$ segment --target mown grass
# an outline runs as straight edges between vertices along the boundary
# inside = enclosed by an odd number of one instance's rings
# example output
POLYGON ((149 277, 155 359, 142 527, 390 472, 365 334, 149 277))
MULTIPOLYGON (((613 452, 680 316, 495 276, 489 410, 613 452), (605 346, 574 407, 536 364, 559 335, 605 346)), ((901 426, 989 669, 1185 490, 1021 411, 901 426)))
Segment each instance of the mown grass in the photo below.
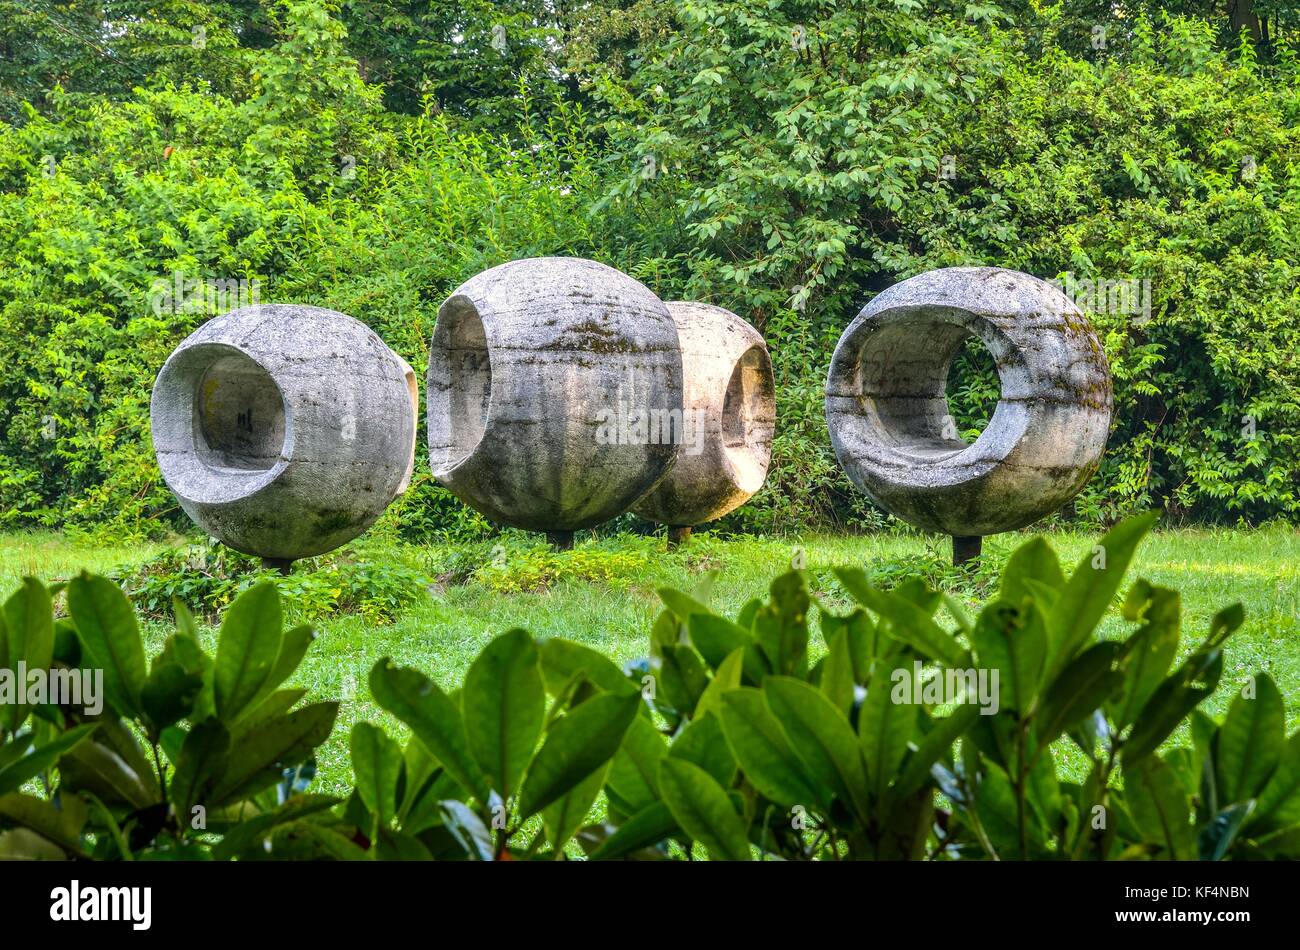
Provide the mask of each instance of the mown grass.
MULTIPOLYGON (((292 682, 309 689, 311 699, 341 699, 338 727, 319 755, 321 790, 340 790, 348 786, 347 736, 358 720, 380 720, 396 735, 404 731, 371 702, 366 678, 373 664, 386 655, 427 672, 444 686, 457 686, 474 656, 494 636, 518 625, 539 636, 562 636, 597 648, 622 663, 644 656, 651 622, 659 610, 658 587, 692 588, 707 571, 718 572, 711 599, 716 608, 733 615, 801 554, 820 599, 832 610, 846 604, 829 570, 836 565, 861 565, 888 583, 918 569, 974 607, 993 587, 1003 559, 1027 534, 987 538, 982 569, 964 577, 946 568, 947 543, 913 535, 856 537, 815 535, 799 538, 717 538, 704 533, 676 552, 665 552, 662 538, 625 535, 580 543, 574 553, 551 553, 527 535, 507 535, 491 544, 457 547, 419 547, 377 540, 358 542, 353 557, 378 562, 397 560, 424 569, 435 583, 391 624, 376 625, 353 613, 318 623, 320 637, 292 682)), ((1215 611, 1239 599, 1246 608, 1246 624, 1227 647, 1224 678, 1208 709, 1221 715, 1237 685, 1254 672, 1267 671, 1275 678, 1288 704, 1288 731, 1300 722, 1300 532, 1280 526, 1257 530, 1187 530, 1156 532, 1142 544, 1130 573, 1182 592, 1184 654, 1201 640, 1215 611)), ((53 534, 0 536, 0 592, 9 592, 26 573, 50 581, 65 578, 83 567, 100 572, 146 560, 162 546, 95 547, 72 544, 53 534)), ((1068 569, 1093 551, 1094 535, 1055 531, 1048 536, 1068 569)), ((1127 628, 1115 605, 1103 623, 1102 636, 1120 636, 1127 628)), ((146 624, 151 654, 160 648, 166 625, 146 624)), ((215 631, 208 628, 209 648, 215 648, 215 631)), ((822 644, 814 628, 815 651, 822 644)))

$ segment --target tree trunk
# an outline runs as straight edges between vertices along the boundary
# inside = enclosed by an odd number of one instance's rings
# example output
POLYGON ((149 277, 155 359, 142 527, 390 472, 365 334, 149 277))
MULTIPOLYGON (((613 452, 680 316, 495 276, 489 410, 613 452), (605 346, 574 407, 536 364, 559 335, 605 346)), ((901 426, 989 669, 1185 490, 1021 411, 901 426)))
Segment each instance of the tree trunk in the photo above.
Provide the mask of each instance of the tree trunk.
POLYGON ((1250 32, 1253 40, 1257 43, 1261 40, 1261 28, 1260 21, 1253 8, 1253 0, 1228 0, 1228 12, 1230 28, 1234 37, 1239 36, 1241 30, 1247 28, 1250 32))

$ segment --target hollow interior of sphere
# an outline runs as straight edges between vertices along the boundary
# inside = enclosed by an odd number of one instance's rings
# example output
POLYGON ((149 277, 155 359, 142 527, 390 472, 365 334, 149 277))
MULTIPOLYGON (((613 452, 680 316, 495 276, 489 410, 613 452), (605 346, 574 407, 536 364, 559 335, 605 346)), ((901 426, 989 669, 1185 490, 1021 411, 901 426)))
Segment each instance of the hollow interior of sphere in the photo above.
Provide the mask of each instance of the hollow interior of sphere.
POLYGON ((768 466, 773 429, 772 406, 774 398, 773 377, 769 355, 761 345, 749 347, 735 364, 726 388, 722 406, 721 429, 722 445, 733 467, 735 486, 741 490, 752 494, 762 487, 768 466))
POLYGON ((436 325, 429 354, 428 401, 427 413, 431 467, 435 473, 451 469, 471 455, 483 437, 491 407, 492 367, 482 319, 472 304, 463 297, 453 299, 442 311, 436 325))
POLYGON ((174 492, 191 501, 215 504, 249 495, 274 479, 286 462, 293 431, 280 387, 268 371, 248 355, 226 344, 200 344, 182 351, 166 365, 156 384, 152 426, 160 466, 174 492))
POLYGON ((858 371, 855 387, 862 412, 861 422, 869 426, 875 441, 896 455, 905 457, 924 467, 952 459, 975 445, 962 438, 948 400, 949 373, 954 358, 973 337, 988 350, 997 368, 1000 393, 992 418, 977 442, 998 436, 1000 414, 1004 414, 1006 393, 1024 373, 1009 342, 990 324, 960 310, 921 308, 898 313, 865 335, 858 351, 858 371))
POLYGON ((195 452, 211 468, 223 471, 264 471, 272 468, 283 452, 285 433, 285 413, 283 399, 278 385, 262 367, 243 354, 232 354, 215 359, 197 379, 193 402, 194 422, 192 428, 195 452))

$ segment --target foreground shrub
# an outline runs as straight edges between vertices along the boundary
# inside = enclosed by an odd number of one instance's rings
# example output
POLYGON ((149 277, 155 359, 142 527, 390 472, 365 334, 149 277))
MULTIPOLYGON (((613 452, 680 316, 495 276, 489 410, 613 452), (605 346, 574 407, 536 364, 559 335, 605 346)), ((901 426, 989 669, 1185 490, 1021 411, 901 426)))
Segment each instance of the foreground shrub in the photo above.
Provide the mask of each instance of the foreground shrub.
POLYGON ((102 675, 102 704, 85 694, 63 704, 42 701, 29 707, 0 692, 0 825, 0 856, 24 859, 177 859, 344 856, 360 850, 343 835, 328 811, 339 799, 304 793, 312 775, 311 752, 330 735, 338 707, 336 701, 299 705, 307 690, 283 687, 315 638, 306 625, 283 630, 279 595, 271 584, 259 584, 235 600, 224 615, 214 658, 203 651, 193 617, 177 604, 177 627, 148 665, 135 614, 123 593, 105 578, 83 574, 66 584, 69 618, 54 621, 51 589, 30 578, 4 605, 0 627, 0 671, 84 671, 102 675))
POLYGON ((283 632, 276 587, 262 582, 237 597, 224 615, 214 659, 203 653, 189 611, 177 606, 177 629, 148 667, 132 608, 110 581, 84 574, 67 584, 69 618, 54 622, 51 591, 31 579, 0 610, 0 670, 103 670, 106 708, 94 713, 0 690, 0 854, 12 857, 121 857, 502 860, 572 857, 642 859, 1220 859, 1300 856, 1300 733, 1286 738, 1284 700, 1267 674, 1250 679, 1219 722, 1198 708, 1220 684, 1224 642, 1244 621, 1240 605, 1227 606, 1181 663, 1178 592, 1137 580, 1122 599, 1122 616, 1136 627, 1122 639, 1100 641, 1095 633, 1154 517, 1146 514, 1118 525, 1066 576, 1048 542, 1035 538, 1010 555, 994 595, 975 616, 918 577, 882 590, 857 567, 834 572, 848 613, 814 602, 804 572, 790 570, 730 619, 709 608, 709 578, 691 595, 664 588, 647 658, 625 670, 583 644, 511 630, 492 641, 474 660, 460 689, 444 690, 422 672, 380 660, 368 678, 375 701, 411 733, 401 742, 376 723, 358 722, 349 736, 355 789, 345 798, 309 794, 313 752, 331 733, 337 703, 298 704, 305 691, 283 687, 312 641, 306 626, 283 632), (1086 765, 1076 781, 1062 764, 1071 745, 1086 765), (825 648, 814 661, 812 614, 825 648), (1168 743, 1184 726, 1191 742, 1168 743))

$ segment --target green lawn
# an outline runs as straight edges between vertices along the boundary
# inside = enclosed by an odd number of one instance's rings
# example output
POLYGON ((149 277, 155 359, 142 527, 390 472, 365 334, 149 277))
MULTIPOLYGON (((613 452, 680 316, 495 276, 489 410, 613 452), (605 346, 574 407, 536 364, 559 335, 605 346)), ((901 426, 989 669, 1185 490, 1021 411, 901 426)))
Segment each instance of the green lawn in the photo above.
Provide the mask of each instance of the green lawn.
MULTIPOLYGON (((770 578, 787 569, 796 553, 803 551, 815 586, 833 607, 840 605, 828 567, 849 564, 895 573, 905 563, 938 564, 947 554, 947 544, 914 536, 851 537, 816 535, 802 538, 721 540, 702 533, 677 552, 664 552, 662 539, 623 536, 580 544, 573 554, 546 555, 525 536, 508 537, 489 554, 489 549, 422 548, 375 540, 359 542, 356 558, 403 561, 438 575, 452 557, 459 557, 460 573, 487 566, 484 576, 464 581, 445 579, 388 625, 372 625, 352 614, 319 623, 320 637, 296 676, 296 685, 309 687, 312 699, 341 698, 340 724, 320 755, 321 785, 336 790, 347 784, 346 743, 354 721, 386 718, 370 701, 366 682, 369 668, 384 655, 426 671, 444 685, 457 684, 474 655, 492 636, 519 625, 539 636, 565 636, 603 650, 621 663, 644 655, 650 625, 659 607, 655 589, 664 585, 689 588, 707 571, 718 570, 712 603, 733 615, 748 598, 764 593, 770 578), (526 576, 537 558, 554 568, 593 564, 608 576, 597 581, 562 579, 540 590, 503 592, 491 585, 526 576)), ((1185 653, 1204 636, 1213 612, 1238 599, 1246 607, 1247 624, 1229 643, 1223 681, 1209 708, 1217 714, 1225 710, 1233 685, 1262 669, 1273 674, 1288 702, 1288 730, 1300 725, 1300 532, 1280 527, 1260 530, 1194 530, 1158 532, 1143 542, 1131 573, 1179 590, 1183 595, 1185 653)), ((25 573, 53 581, 84 567, 101 571, 147 559, 162 546, 107 547, 72 544, 53 534, 0 535, 0 591, 8 593, 25 573)), ((1057 531, 1049 536, 1068 566, 1090 553, 1094 537, 1057 531)), ((985 547, 986 571, 996 567, 1026 536, 988 538, 985 547)), ((1113 608, 1102 635, 1118 635, 1126 626, 1113 608)), ((150 651, 159 649, 165 626, 149 624, 150 651)), ((955 582, 954 590, 974 604, 970 582, 955 582)))

